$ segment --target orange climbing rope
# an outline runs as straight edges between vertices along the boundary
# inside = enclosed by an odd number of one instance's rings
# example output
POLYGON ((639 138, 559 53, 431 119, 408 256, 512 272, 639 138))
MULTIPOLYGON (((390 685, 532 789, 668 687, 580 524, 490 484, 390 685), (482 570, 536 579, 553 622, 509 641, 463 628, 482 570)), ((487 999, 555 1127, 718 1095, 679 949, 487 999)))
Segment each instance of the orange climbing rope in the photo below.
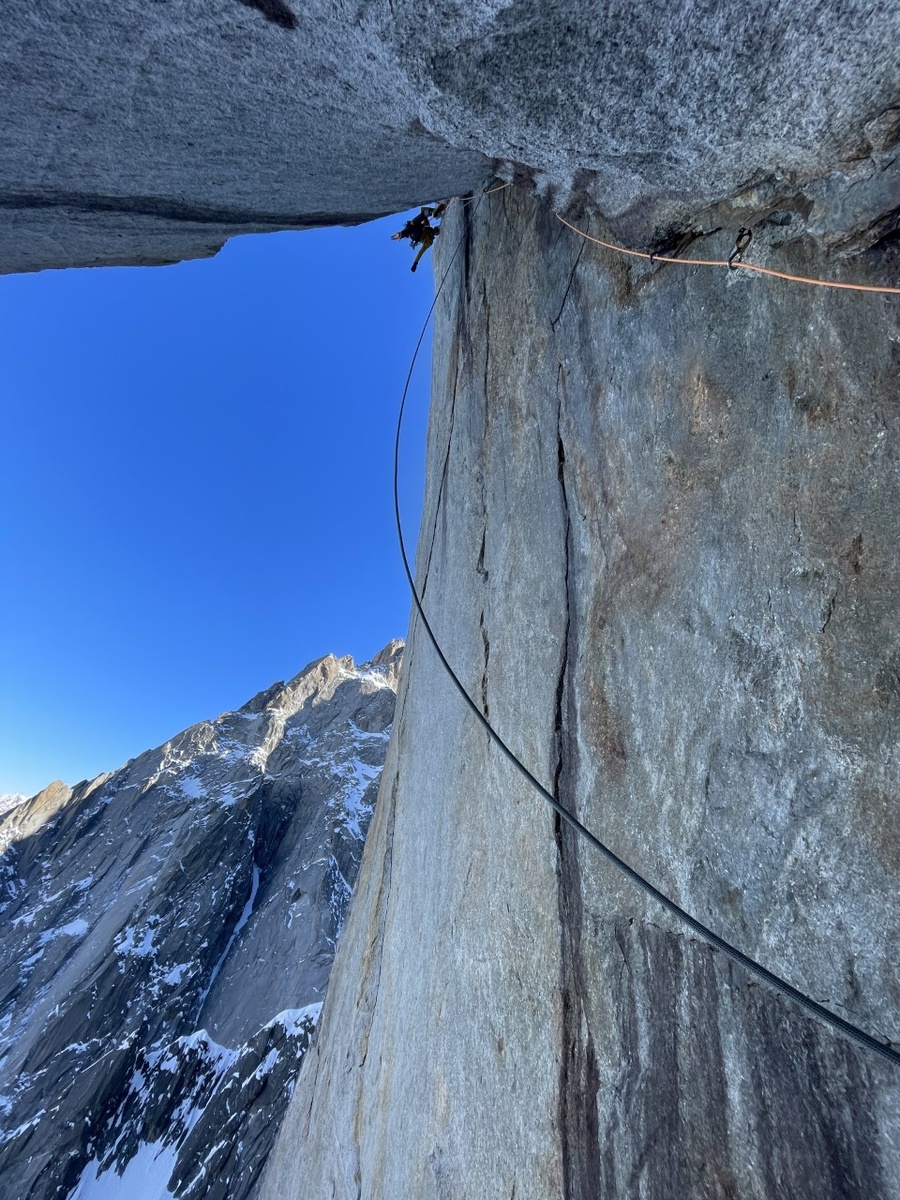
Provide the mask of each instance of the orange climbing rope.
POLYGON ((483 196, 487 196, 511 186, 507 181, 482 192, 465 197, 453 197, 449 203, 453 203, 454 200, 458 201, 461 205, 470 203, 476 200, 480 200, 483 196))
POLYGON ((829 281, 800 276, 741 261, 716 260, 684 258, 678 258, 628 249, 589 234, 569 222, 557 212, 556 218, 568 228, 587 240, 618 253, 651 261, 696 266, 729 267, 733 269, 742 269, 799 283, 827 288, 900 295, 900 287, 878 286, 829 281))

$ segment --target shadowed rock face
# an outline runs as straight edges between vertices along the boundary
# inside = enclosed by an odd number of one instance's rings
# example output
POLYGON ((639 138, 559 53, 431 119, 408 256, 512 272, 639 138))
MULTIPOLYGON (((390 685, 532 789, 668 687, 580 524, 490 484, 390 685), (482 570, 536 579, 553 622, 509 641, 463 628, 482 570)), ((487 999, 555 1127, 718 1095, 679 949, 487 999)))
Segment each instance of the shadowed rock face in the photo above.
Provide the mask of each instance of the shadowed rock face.
POLYGON ((234 233, 354 222, 475 187, 493 171, 557 195, 589 198, 627 238, 667 237, 696 221, 718 223, 715 206, 728 199, 749 212, 789 205, 820 223, 822 236, 874 241, 896 210, 899 101, 895 48, 900 29, 897 8, 864 0, 784 0, 778 3, 556 0, 225 0, 8 0, 0 17, 0 271, 111 263, 158 263, 212 254, 234 233))
POLYGON ((132 1175, 146 1157, 158 1160, 161 1196, 170 1177, 174 1195, 192 1200, 243 1200, 261 1169, 319 1016, 327 980, 373 808, 393 715, 400 643, 394 643, 364 668, 330 655, 216 721, 202 723, 113 773, 72 789, 58 783, 13 810, 0 824, 0 1119, 0 1172, 3 1195, 22 1200, 63 1200, 82 1178, 88 1196, 97 1170, 123 1172, 122 1195, 145 1195, 132 1175))
MULTIPOLYGON (((510 189, 451 213, 435 267, 451 270, 438 307, 427 491, 417 570, 425 605, 446 652, 472 695, 526 764, 607 844, 694 915, 812 997, 879 1037, 899 1042, 900 690, 896 685, 900 624, 900 411, 896 299, 802 287, 733 272, 636 263, 586 245, 536 202, 510 189)), ((337 956, 317 1045, 307 1058, 259 1194, 261 1199, 502 1196, 845 1200, 900 1197, 900 1072, 792 1007, 678 925, 559 823, 468 717, 415 620, 391 749, 353 909, 337 956)), ((844 264, 786 225, 759 225, 753 258, 803 275, 896 283, 897 251, 889 242, 844 264)), ((720 234, 698 245, 701 256, 720 257, 720 234)))

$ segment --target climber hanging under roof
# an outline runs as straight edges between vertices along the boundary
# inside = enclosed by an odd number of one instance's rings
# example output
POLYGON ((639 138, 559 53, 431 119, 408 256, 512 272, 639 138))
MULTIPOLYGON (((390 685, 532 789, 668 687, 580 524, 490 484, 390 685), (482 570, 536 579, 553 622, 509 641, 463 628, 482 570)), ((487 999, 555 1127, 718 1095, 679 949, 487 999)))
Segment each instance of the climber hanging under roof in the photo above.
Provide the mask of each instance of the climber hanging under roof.
POLYGON ((433 244, 435 238, 440 232, 440 223, 447 207, 447 202, 442 202, 437 205, 429 207, 423 206, 418 214, 407 222, 402 229, 392 236, 392 240, 408 239, 412 247, 420 246, 411 269, 414 273, 422 257, 433 244))

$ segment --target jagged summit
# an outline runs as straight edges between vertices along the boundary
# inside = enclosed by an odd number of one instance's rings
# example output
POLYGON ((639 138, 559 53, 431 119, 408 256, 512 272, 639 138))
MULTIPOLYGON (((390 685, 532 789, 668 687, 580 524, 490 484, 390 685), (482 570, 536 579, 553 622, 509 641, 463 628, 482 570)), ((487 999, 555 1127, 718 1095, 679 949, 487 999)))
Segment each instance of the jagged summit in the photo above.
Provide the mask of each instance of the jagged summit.
POLYGON ((5 793, 0 795, 0 817, 23 802, 28 798, 26 794, 22 793, 5 793))
POLYGON ((72 788, 58 781, 12 810, 0 823, 0 1173, 16 1200, 88 1196, 98 1167, 137 1171, 151 1145, 155 1163, 169 1163, 158 1194, 164 1197, 171 1174, 175 1195, 244 1197, 268 1150, 300 1060, 315 1027, 375 800, 390 731, 402 643, 391 642, 373 661, 357 667, 350 657, 324 656, 237 710, 198 724, 113 772, 72 788))
MULTIPOLYGON (((403 645, 402 639, 392 639, 372 660, 357 666, 352 656, 337 656, 329 654, 312 661, 286 683, 281 680, 259 693, 237 711, 243 713, 277 712, 291 715, 313 695, 318 695, 317 703, 332 696, 336 687, 349 675, 365 676, 372 687, 377 688, 387 687, 396 690, 403 645)), ((231 714, 223 714, 220 721, 231 714)))

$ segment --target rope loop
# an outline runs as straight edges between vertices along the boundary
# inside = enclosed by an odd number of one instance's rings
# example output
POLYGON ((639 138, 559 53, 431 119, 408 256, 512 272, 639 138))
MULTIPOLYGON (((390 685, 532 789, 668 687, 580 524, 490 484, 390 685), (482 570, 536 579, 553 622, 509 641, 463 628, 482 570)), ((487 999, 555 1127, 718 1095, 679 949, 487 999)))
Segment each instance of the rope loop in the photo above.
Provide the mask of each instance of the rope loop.
MULTIPOLYGON (((727 941, 658 889, 604 843, 536 777, 504 740, 469 693, 447 658, 425 612, 423 603, 416 586, 403 535, 399 494, 400 449, 404 415, 416 361, 433 313, 466 236, 465 230, 457 242, 434 296, 415 346, 401 397, 395 433, 393 471, 393 493, 396 530, 403 567, 411 593, 415 612, 442 666, 466 707, 500 752, 546 802, 550 808, 595 850, 650 898, 702 939, 775 991, 804 1010, 808 1015, 826 1024, 861 1047, 875 1053, 894 1066, 900 1066, 900 1053, 890 1042, 881 1040, 822 1005, 727 941)), ((623 253, 649 258, 647 253, 623 250, 623 253)), ((486 193, 482 192, 477 201, 473 217, 486 193)), ((657 256, 659 261, 685 261, 657 256)), ((728 266, 724 261, 713 265, 728 266)), ((593 241, 600 240, 581 234, 593 241)))

